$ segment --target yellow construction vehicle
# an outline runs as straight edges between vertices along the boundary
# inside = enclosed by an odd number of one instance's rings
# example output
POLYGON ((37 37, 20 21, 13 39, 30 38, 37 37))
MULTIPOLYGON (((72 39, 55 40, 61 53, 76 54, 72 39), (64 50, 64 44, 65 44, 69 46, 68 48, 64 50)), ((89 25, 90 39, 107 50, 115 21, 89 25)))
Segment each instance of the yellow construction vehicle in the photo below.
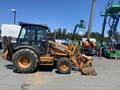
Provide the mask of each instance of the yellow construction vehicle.
POLYGON ((71 43, 67 45, 60 44, 48 39, 47 30, 48 32, 49 27, 45 25, 32 24, 28 23, 20 23, 21 29, 15 45, 12 45, 10 37, 3 37, 3 44, 4 46, 3 55, 5 59, 8 59, 12 61, 14 66, 16 70, 22 73, 26 73, 33 72, 39 64, 40 65, 51 66, 56 65, 57 70, 59 73, 66 74, 71 72, 71 69, 76 68, 83 74, 88 75, 97 75, 94 68, 92 68, 92 64, 93 58, 85 55, 82 55, 79 50, 79 47, 76 45, 72 43, 71 43))

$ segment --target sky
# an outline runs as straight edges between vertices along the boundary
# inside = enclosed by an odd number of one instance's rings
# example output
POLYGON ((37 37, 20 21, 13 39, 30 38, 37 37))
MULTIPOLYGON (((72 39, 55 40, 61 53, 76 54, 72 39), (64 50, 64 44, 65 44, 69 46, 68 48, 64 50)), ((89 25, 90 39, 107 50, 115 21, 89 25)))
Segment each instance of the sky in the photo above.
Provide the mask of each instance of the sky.
MULTIPOLYGON (((55 29, 60 28, 64 29, 65 28, 72 32, 75 26, 75 25, 79 23, 81 19, 85 20, 86 24, 86 29, 79 30, 78 32, 82 32, 81 31, 85 33, 87 31, 89 20, 90 12, 92 1, 93 0, 0 0, 0 25, 3 24, 12 24, 13 22, 13 14, 11 11, 12 8, 14 8, 16 9, 17 17, 17 23, 21 21, 22 22, 36 23, 41 24, 46 24, 50 27, 53 32, 54 30, 55 29)), ((104 9, 105 6, 108 1, 109 0, 95 0, 97 1, 96 4, 94 16, 94 22, 92 28, 92 32, 100 32, 101 34, 102 25, 103 21, 103 17, 100 16, 100 13, 102 9, 104 9)), ((117 1, 119 0, 114 0, 117 1)))

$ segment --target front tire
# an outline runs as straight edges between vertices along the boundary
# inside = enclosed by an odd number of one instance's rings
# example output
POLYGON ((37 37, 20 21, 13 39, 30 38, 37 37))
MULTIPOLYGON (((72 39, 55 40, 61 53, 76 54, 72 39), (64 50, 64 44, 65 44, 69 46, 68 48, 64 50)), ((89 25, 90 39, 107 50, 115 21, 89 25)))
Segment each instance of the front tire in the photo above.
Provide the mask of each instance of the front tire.
POLYGON ((62 58, 58 60, 57 63, 57 71, 62 74, 69 74, 71 71, 72 67, 71 60, 70 60, 66 58, 62 58))
POLYGON ((24 73, 28 73, 32 72, 36 69, 38 62, 38 57, 36 53, 32 50, 28 49, 21 49, 17 51, 14 55, 12 59, 13 65, 14 65, 16 70, 19 72, 24 73))

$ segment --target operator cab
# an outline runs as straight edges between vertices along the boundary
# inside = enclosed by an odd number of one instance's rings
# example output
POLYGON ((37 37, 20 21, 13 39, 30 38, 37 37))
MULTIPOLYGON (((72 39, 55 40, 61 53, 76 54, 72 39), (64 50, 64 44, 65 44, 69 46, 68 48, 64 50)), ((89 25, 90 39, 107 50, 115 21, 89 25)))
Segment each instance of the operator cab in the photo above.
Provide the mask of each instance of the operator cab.
POLYGON ((40 51, 42 55, 43 54, 46 54, 47 52, 48 44, 48 40, 47 29, 48 31, 49 27, 45 25, 34 24, 26 23, 20 23, 22 22, 19 23, 22 28, 21 28, 17 41, 16 46, 27 45, 28 47, 28 45, 33 47, 40 51))

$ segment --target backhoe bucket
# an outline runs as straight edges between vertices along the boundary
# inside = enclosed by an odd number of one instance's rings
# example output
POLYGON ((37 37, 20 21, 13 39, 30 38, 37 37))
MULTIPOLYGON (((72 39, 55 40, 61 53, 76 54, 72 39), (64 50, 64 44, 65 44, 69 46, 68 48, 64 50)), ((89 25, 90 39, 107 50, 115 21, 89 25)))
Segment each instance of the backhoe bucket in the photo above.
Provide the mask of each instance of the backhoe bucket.
POLYGON ((11 41, 11 39, 13 38, 4 36, 2 39, 3 43, 3 55, 2 55, 5 60, 7 60, 11 61, 12 59, 13 49, 11 41))

